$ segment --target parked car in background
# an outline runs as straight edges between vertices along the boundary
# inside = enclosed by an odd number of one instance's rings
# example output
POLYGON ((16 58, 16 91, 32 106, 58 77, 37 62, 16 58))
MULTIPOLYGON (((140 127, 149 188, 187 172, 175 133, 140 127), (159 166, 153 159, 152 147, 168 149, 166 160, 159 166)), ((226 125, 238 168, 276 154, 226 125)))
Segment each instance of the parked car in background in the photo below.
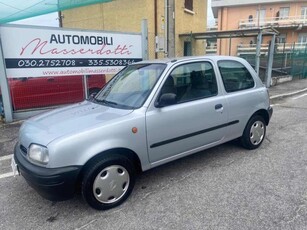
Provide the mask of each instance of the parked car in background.
MULTIPOLYGON (((10 88, 13 108, 15 110, 19 110, 52 106, 75 103, 82 101, 86 98, 85 97, 83 80, 83 76, 77 75, 75 76, 64 76, 42 77, 14 78, 8 78, 8 83, 10 88)), ((106 81, 105 75, 87 75, 87 82, 89 93, 89 95, 97 92, 105 85, 106 81)))
POLYGON ((108 209, 119 205, 127 199, 134 186, 136 173, 143 171, 238 138, 246 149, 255 149, 261 145, 266 135, 266 127, 269 123, 273 111, 270 105, 268 91, 252 68, 245 60, 233 57, 210 56, 164 60, 145 61, 130 65, 114 76, 102 90, 92 99, 66 107, 57 109, 30 119, 22 125, 12 161, 13 169, 18 169, 29 184, 42 196, 51 200, 62 200, 70 198, 74 195, 76 188, 80 188, 85 201, 95 209, 108 209))

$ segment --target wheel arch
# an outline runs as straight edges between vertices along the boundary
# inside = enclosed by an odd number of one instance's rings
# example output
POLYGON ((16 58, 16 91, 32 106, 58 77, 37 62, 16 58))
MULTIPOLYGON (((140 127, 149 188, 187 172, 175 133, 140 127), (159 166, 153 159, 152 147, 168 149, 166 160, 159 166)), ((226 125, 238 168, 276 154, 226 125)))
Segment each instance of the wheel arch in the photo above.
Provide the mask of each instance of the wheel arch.
POLYGON ((253 117, 257 115, 262 116, 265 121, 266 125, 268 125, 270 120, 270 117, 268 111, 264 109, 261 109, 257 111, 250 117, 249 121, 252 117, 253 117))
POLYGON ((141 162, 137 154, 133 151, 129 149, 125 148, 113 148, 115 149, 110 149, 97 154, 91 158, 85 163, 80 172, 78 178, 78 184, 80 183, 84 174, 84 173, 89 165, 91 165, 93 162, 97 161, 102 157, 108 155, 113 155, 111 154, 123 156, 129 159, 133 164, 135 168, 136 173, 141 173, 142 171, 141 162))

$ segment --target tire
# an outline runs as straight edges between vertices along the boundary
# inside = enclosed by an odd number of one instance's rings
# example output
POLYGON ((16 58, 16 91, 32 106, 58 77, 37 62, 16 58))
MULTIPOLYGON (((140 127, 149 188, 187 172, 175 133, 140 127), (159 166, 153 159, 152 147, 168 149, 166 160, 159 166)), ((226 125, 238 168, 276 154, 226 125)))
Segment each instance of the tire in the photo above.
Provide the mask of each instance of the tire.
POLYGON ((245 128, 242 136, 240 140, 243 147, 250 150, 258 148, 262 143, 265 137, 266 133, 266 124, 263 117, 262 117, 258 115, 254 115, 248 122, 245 128))
POLYGON ((120 205, 128 198, 132 191, 135 183, 135 171, 133 163, 127 158, 123 156, 119 155, 107 155, 93 162, 86 168, 82 181, 81 191, 84 199, 92 208, 99 210, 104 210, 112 208, 120 205))

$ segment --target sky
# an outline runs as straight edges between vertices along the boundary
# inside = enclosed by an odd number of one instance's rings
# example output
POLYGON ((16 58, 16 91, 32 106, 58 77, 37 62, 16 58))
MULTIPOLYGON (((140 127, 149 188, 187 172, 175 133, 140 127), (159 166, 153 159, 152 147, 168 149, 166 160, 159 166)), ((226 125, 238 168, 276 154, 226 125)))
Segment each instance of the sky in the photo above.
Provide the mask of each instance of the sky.
POLYGON ((59 26, 58 13, 59 12, 56 12, 52 13, 40 16, 30 18, 13 22, 11 23, 15 24, 32 25, 41 26, 45 26, 58 27, 59 26))
POLYGON ((211 0, 208 0, 207 16, 207 25, 210 26, 214 26, 215 24, 215 22, 213 14, 211 7, 211 0))
MULTIPOLYGON (((40 16, 34 17, 28 19, 12 22, 15 24, 36 25, 37 26, 46 26, 59 27, 58 14, 59 13, 55 12, 53 13, 52 13, 40 16)), ((208 26, 212 26, 216 23, 215 22, 211 8, 211 0, 208 0, 208 6, 207 13, 208 17, 207 24, 208 26)))

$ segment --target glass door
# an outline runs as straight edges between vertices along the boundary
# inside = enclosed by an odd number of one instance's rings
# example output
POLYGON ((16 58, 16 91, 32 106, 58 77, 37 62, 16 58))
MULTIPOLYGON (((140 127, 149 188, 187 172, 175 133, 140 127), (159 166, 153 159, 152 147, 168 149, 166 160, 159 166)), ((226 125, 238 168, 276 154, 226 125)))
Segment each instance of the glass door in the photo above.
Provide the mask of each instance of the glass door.
POLYGON ((258 26, 263 26, 265 23, 266 10, 264 9, 261 9, 257 10, 257 16, 256 14, 258 21, 258 26))
POLYGON ((307 6, 305 6, 301 8, 301 20, 302 18, 305 23, 307 19, 307 6))

